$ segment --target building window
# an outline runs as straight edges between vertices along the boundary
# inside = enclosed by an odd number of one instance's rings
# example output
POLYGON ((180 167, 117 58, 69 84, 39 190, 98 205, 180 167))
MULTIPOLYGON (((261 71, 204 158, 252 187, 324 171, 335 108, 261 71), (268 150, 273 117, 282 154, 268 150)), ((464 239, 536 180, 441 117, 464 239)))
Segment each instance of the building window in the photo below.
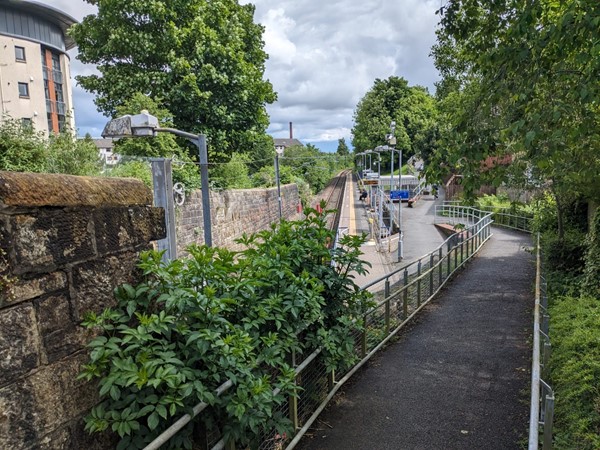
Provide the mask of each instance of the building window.
POLYGON ((24 98, 29 98, 29 90, 28 83, 24 83, 20 82, 18 83, 19 97, 24 98))
POLYGON ((26 60, 25 49, 24 47, 16 46, 15 47, 15 55, 16 61, 23 62, 27 61, 26 60))
POLYGON ((21 120, 21 124, 23 128, 32 128, 32 119, 30 118, 22 118, 21 120))

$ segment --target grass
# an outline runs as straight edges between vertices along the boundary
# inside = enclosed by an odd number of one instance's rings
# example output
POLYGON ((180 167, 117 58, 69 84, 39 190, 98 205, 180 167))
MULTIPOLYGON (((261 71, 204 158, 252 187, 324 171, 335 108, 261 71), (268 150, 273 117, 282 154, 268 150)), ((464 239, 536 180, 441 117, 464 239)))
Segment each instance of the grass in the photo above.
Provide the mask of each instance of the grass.
POLYGON ((556 298, 550 308, 551 324, 551 337, 553 348, 551 363, 551 382, 555 390, 556 402, 554 426, 554 449, 600 449, 600 300, 589 296, 574 297, 570 295, 556 298))

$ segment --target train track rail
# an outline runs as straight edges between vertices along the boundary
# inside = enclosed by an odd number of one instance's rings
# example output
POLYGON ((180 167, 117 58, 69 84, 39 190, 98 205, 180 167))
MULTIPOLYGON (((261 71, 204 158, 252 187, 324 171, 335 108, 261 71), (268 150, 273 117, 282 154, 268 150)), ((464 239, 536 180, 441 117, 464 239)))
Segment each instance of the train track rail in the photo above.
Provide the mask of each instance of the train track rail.
POLYGON ((313 202, 313 207, 316 208, 324 199, 326 203, 325 209, 330 210, 336 210, 335 214, 328 216, 327 220, 327 224, 330 229, 336 232, 339 226, 345 191, 347 176, 351 174, 351 170, 344 170, 332 179, 322 192, 317 196, 313 202))

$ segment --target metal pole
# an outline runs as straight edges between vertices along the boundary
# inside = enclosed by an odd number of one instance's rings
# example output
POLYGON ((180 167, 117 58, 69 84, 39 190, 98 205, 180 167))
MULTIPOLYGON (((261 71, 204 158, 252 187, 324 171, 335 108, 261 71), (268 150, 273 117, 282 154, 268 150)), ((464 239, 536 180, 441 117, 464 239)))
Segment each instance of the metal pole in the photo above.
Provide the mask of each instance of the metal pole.
POLYGON ((201 186, 203 211, 204 237, 205 245, 212 248, 211 212, 210 205, 209 179, 208 176, 208 156, 207 151, 206 136, 200 133, 197 137, 196 144, 199 150, 199 155, 201 178, 201 186))
MULTIPOLYGON (((399 230, 398 253, 398 261, 401 261, 403 258, 403 241, 402 218, 402 198, 400 198, 398 208, 398 224, 399 230)), ((402 164, 402 148, 399 151, 399 190, 403 189, 402 188, 401 180, 402 164)))
POLYGON ((275 167, 276 183, 277 187, 278 203, 279 219, 281 222, 282 218, 282 204, 281 189, 280 184, 279 163, 279 155, 280 154, 276 153, 275 160, 275 167))
POLYGON ((394 171, 394 150, 395 149, 391 148, 391 165, 390 186, 390 193, 389 210, 390 236, 391 236, 393 229, 393 203, 391 199, 391 193, 393 189, 394 171))
POLYGON ((378 218, 379 224, 379 237, 378 242, 381 238, 381 231, 383 227, 383 203, 384 199, 383 192, 383 188, 381 180, 381 155, 382 154, 378 153, 378 179, 379 201, 379 213, 378 218))

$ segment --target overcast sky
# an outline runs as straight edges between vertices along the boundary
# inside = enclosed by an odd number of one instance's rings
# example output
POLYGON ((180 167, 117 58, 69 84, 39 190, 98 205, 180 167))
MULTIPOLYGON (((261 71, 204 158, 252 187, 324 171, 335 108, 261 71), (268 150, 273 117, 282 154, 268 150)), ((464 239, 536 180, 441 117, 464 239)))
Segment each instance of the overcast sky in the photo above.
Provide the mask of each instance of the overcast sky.
MULTIPOLYGON (((381 0, 302 0, 255 0, 256 10, 255 21, 265 26, 265 49, 269 56, 265 77, 270 80, 278 94, 278 102, 268 106, 271 122, 268 132, 275 137, 289 137, 289 122, 293 122, 294 137, 305 143, 312 143, 326 151, 335 151, 339 137, 344 137, 350 145, 353 113, 359 100, 370 88, 376 78, 385 79, 392 75, 405 77, 411 85, 423 85, 433 92, 438 75, 429 56, 430 48, 435 41, 435 30, 438 19, 434 12, 440 7, 440 0, 398 0, 394 2, 381 0)), ((108 119, 96 111, 92 96, 74 84, 75 121, 80 135, 88 133, 97 138, 108 119)), ((96 10, 82 0, 37 0, 61 10, 79 20, 96 10)), ((72 75, 92 72, 95 68, 83 66, 75 57, 77 51, 71 51, 72 75)))

